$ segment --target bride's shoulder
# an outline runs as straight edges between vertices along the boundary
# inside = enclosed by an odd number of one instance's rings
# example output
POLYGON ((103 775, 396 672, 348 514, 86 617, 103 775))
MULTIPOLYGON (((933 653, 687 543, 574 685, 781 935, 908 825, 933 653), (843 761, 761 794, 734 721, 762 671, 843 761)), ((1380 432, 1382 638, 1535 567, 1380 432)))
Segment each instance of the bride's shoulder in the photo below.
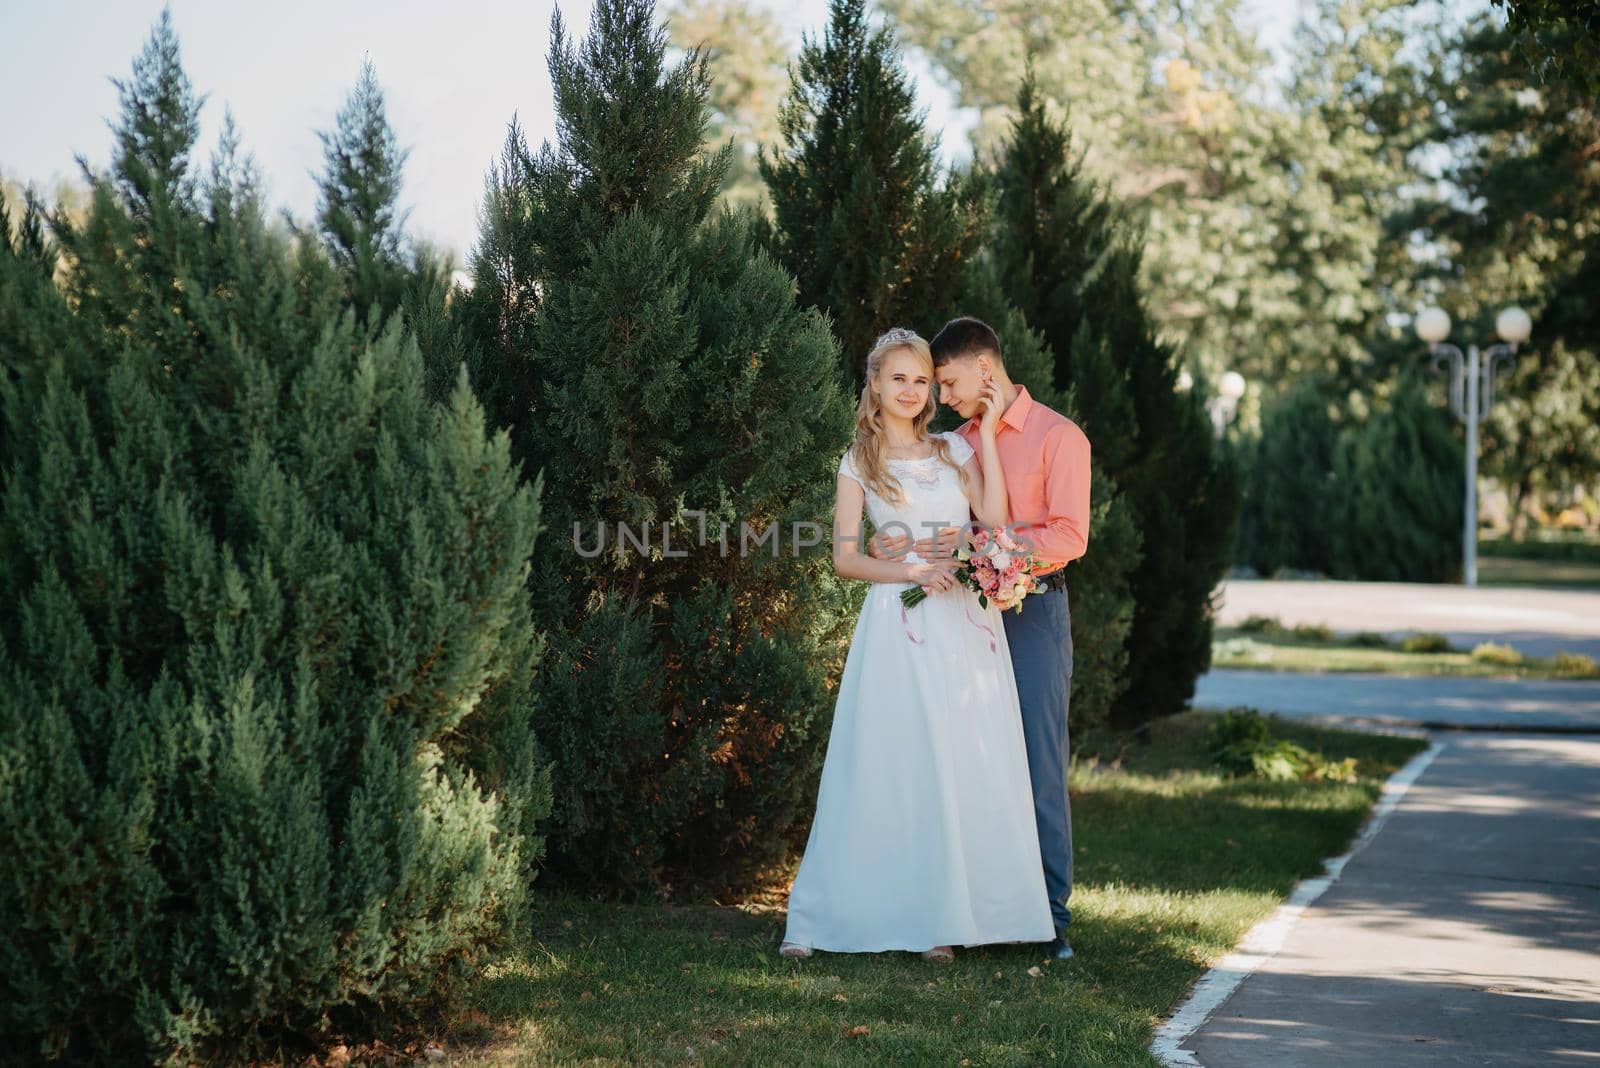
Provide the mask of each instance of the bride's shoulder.
POLYGON ((843 452, 840 458, 838 469, 838 473, 864 485, 865 481, 859 473, 852 457, 855 451, 855 444, 851 443, 843 452))
POLYGON ((951 455, 958 465, 962 465, 974 455, 975 451, 967 440, 958 430, 940 432, 937 436, 943 438, 949 444, 951 455))

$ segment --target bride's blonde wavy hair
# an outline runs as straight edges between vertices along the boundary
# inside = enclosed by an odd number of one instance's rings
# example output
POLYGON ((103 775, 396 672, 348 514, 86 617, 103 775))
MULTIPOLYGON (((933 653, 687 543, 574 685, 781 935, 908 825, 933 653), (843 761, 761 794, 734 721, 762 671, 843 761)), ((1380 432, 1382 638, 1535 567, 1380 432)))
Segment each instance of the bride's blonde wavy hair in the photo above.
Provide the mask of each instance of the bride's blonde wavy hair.
POLYGON ((947 439, 929 435, 926 430, 937 410, 937 388, 929 343, 912 330, 896 327, 877 338, 866 360, 866 382, 863 386, 856 414, 856 438, 850 449, 851 462, 868 486, 887 501, 903 502, 902 488, 898 478, 889 472, 885 454, 887 446, 881 400, 873 391, 872 384, 888 354, 901 348, 913 352, 929 376, 930 386, 926 405, 913 419, 913 431, 918 442, 928 441, 941 461, 960 471, 951 457, 947 439))

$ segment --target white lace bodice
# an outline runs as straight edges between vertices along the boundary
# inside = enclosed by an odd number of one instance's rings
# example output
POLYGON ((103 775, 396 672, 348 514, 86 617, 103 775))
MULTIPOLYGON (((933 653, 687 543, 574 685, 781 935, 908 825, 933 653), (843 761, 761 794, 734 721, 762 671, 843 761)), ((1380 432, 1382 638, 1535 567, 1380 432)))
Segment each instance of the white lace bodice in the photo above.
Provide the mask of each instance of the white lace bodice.
MULTIPOLYGON (((899 480, 903 500, 896 502, 886 500, 871 489, 857 472, 847 449, 840 462, 839 473, 857 481, 865 491, 867 513, 877 531, 909 535, 914 539, 932 536, 940 526, 962 526, 970 519, 970 506, 962 489, 959 471, 942 462, 936 453, 926 458, 913 460, 888 459, 889 470, 899 480)), ((950 443, 950 457, 959 467, 973 455, 972 447, 956 432, 948 431, 938 435, 950 443)), ((921 557, 914 552, 907 555, 907 560, 922 561, 921 557)))

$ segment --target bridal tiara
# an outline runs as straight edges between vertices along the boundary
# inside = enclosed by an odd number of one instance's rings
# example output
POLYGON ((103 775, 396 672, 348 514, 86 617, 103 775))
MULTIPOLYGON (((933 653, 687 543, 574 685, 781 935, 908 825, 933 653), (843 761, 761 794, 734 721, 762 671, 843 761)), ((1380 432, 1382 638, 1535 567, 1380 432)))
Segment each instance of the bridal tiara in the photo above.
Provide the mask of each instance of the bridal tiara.
POLYGON ((918 340, 922 340, 915 331, 901 327, 895 327, 881 335, 874 344, 874 349, 879 348, 887 344, 918 340))

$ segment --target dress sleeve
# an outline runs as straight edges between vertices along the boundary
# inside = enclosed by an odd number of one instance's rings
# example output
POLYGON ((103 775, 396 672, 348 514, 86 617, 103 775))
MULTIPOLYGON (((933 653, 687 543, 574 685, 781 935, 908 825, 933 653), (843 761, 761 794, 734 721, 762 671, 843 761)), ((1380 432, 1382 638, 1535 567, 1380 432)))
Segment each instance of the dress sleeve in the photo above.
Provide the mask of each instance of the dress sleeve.
POLYGON ((947 431, 942 434, 950 444, 951 459, 955 462, 957 467, 963 467, 966 463, 975 453, 974 449, 958 431, 947 431))
POLYGON ((838 474, 852 479, 865 488, 865 482, 858 473, 851 459, 851 449, 847 449, 841 457, 838 474))

